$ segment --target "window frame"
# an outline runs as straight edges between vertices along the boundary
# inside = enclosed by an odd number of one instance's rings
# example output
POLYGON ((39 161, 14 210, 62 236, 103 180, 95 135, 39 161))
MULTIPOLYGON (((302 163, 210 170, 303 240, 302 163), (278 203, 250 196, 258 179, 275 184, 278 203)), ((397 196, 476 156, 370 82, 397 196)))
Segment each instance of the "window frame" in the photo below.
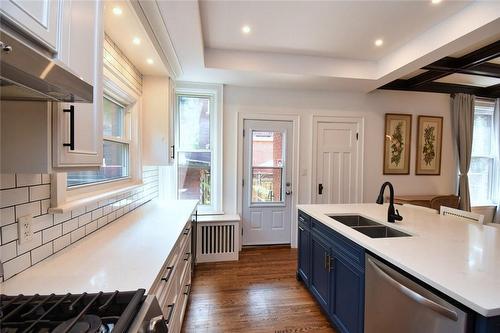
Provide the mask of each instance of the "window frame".
MULTIPOLYGON (((57 172, 53 173, 52 178, 53 184, 51 210, 58 211, 66 209, 65 207, 70 207, 74 208, 92 202, 94 197, 101 198, 109 193, 114 194, 134 188, 138 186, 142 183, 142 163, 140 145, 140 120, 141 98, 140 91, 136 90, 113 73, 104 68, 103 83, 103 95, 114 101, 117 101, 126 106, 128 115, 130 118, 129 134, 130 132, 129 157, 129 175, 125 177, 69 187, 67 185, 67 172, 57 172)), ((80 168, 80 170, 85 170, 85 168, 80 168)))
MULTIPOLYGON (((475 154, 471 151, 471 163, 476 158, 485 158, 490 160, 490 169, 488 177, 488 182, 490 185, 488 189, 488 195, 487 193, 488 200, 484 202, 479 201, 475 201, 471 195, 471 203, 473 207, 478 206, 492 205, 494 202, 495 191, 494 186, 494 181, 498 175, 497 176, 498 171, 495 171, 495 165, 497 164, 496 151, 499 147, 492 147, 489 154, 475 154)), ((477 114, 491 115, 492 119, 492 126, 490 135, 490 139, 492 143, 496 143, 495 136, 496 138, 495 129, 495 105, 494 101, 490 100, 477 98, 475 103, 474 110, 474 119, 477 114)), ((469 176, 471 173, 469 169, 469 176)))
POLYGON ((198 205, 198 212, 201 214, 223 214, 222 179, 222 151, 222 127, 223 121, 222 116, 223 86, 216 84, 208 84, 189 82, 177 82, 174 96, 175 100, 173 121, 174 125, 174 144, 175 150, 174 163, 175 185, 172 190, 174 198, 179 199, 179 180, 178 176, 179 164, 179 153, 184 152, 211 152, 211 205, 198 205), (180 136, 179 125, 180 119, 179 115, 178 98, 181 95, 199 97, 208 97, 210 101, 210 149, 191 149, 193 150, 180 149, 180 136))
POLYGON ((94 186, 101 184, 108 184, 113 182, 117 182, 123 180, 129 180, 132 178, 131 173, 132 159, 131 152, 132 144, 133 144, 131 136, 132 121, 132 117, 131 113, 134 105, 129 104, 125 101, 119 101, 112 97, 108 95, 109 91, 105 91, 103 98, 113 103, 118 105, 124 109, 124 125, 123 123, 124 133, 123 138, 115 136, 108 136, 103 134, 103 146, 105 141, 128 145, 127 155, 126 157, 128 161, 127 165, 128 171, 128 175, 126 176, 111 179, 107 179, 98 181, 85 183, 71 186, 67 186, 67 190, 70 191, 79 188, 94 186))

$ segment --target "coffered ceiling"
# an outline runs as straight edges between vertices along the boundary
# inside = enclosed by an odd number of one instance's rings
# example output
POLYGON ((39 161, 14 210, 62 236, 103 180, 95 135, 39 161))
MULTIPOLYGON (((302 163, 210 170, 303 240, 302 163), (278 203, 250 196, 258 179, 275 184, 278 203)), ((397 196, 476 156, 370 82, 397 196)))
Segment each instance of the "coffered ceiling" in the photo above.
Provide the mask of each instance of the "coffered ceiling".
POLYGON ((179 65, 178 79, 183 80, 221 83, 248 86, 275 87, 309 89, 370 91, 402 77, 409 77, 421 68, 442 58, 475 48, 482 43, 487 43, 500 38, 500 2, 480 1, 423 0, 419 1, 223 1, 212 0, 158 1, 138 0, 136 8, 144 17, 143 23, 150 26, 150 32, 164 51, 170 47, 174 50, 173 54, 179 65), (374 45, 377 39, 381 45, 374 45))

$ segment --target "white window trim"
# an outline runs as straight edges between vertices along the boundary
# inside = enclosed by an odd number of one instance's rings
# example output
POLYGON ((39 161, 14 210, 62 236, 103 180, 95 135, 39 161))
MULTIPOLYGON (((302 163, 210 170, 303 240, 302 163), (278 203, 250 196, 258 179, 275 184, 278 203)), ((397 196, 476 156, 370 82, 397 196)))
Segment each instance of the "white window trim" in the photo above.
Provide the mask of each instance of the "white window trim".
POLYGON ((127 177, 91 184, 77 186, 70 188, 67 187, 67 173, 56 173, 52 174, 52 189, 50 213, 64 213, 73 209, 93 203, 131 190, 138 187, 142 184, 141 138, 140 133, 141 96, 134 90, 110 71, 104 68, 104 94, 126 105, 129 109, 129 114, 131 118, 129 156, 129 176, 127 177))
MULTIPOLYGON (((491 135, 492 142, 496 142, 495 123, 497 115, 495 115, 495 100, 476 99, 476 104, 474 108, 474 117, 477 110, 479 114, 491 114, 491 110, 493 110, 492 116, 493 116, 493 127, 491 135)), ((492 159, 492 171, 490 175, 490 184, 495 184, 495 179, 500 176, 500 172, 497 171, 495 167, 499 162, 496 156, 497 152, 493 151, 490 155, 471 155, 471 159, 474 158, 487 158, 492 159)), ((479 208, 480 207, 490 207, 495 206, 494 200, 495 194, 495 190, 494 186, 492 186, 489 193, 490 201, 482 202, 471 202, 471 207, 479 208)), ((500 149, 500 147, 496 147, 496 149, 500 149)))
MULTIPOLYGON (((224 214, 223 209, 223 197, 222 193, 223 181, 223 143, 222 139, 223 129, 223 85, 217 84, 210 84, 190 82, 184 82, 176 81, 175 100, 174 122, 175 134, 175 145, 178 146, 179 139, 178 124, 177 94, 190 94, 210 96, 213 100, 213 109, 215 112, 211 113, 211 122, 210 129, 212 153, 212 164, 211 168, 212 190, 211 197, 213 201, 212 206, 199 206, 198 210, 199 214, 224 214)), ((178 189, 178 177, 177 173, 178 167, 177 157, 174 162, 175 170, 175 185, 172 190, 175 191, 174 197, 178 199, 177 187, 178 189)))

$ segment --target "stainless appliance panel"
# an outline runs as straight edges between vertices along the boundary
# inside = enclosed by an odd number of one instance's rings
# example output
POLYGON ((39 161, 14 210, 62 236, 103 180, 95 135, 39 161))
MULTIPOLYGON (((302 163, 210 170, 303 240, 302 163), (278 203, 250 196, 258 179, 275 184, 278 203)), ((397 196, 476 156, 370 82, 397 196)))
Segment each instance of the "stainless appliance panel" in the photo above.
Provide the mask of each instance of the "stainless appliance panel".
POLYGON ((34 49, 24 42, 16 38, 8 32, 0 29, 0 96, 2 100, 47 100, 67 102, 93 102, 93 87, 66 68, 58 61, 50 58, 34 49))
POLYGON ((453 305, 371 256, 367 254, 366 258, 365 289, 365 333, 398 333, 402 332, 411 333, 461 333, 466 332, 467 322, 467 313, 453 305))

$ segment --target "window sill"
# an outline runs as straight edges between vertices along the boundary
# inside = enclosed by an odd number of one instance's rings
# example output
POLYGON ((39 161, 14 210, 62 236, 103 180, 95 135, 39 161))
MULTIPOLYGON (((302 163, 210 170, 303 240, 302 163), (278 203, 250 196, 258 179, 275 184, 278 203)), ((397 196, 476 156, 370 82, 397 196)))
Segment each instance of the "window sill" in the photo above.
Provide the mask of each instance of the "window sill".
POLYGON ((49 208, 48 213, 53 214, 63 214, 84 206, 92 204, 99 201, 108 199, 126 192, 133 190, 142 186, 142 182, 138 183, 136 182, 134 183, 130 182, 125 185, 111 189, 103 191, 99 191, 88 193, 83 197, 78 197, 71 200, 61 205, 49 208))
POLYGON ((495 204, 491 203, 484 203, 480 204, 473 204, 472 203, 471 208, 496 208, 497 206, 495 204))

